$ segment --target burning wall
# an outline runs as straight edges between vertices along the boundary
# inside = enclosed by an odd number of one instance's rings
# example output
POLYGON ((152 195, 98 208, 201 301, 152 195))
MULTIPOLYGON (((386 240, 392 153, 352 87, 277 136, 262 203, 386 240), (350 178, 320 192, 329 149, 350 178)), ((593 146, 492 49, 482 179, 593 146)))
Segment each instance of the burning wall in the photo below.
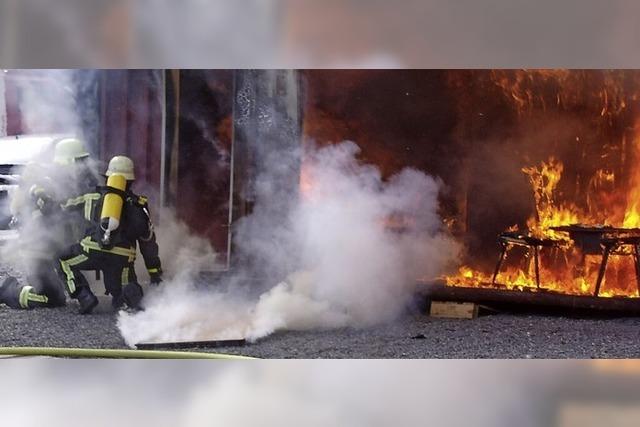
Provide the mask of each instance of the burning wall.
MULTIPOLYGON (((465 242, 468 249, 460 275, 448 278, 450 284, 478 285, 491 283, 493 270, 500 250, 495 238, 505 230, 520 230, 531 236, 559 240, 561 248, 552 255, 543 250, 540 255, 542 281, 547 289, 576 294, 592 293, 603 254, 582 254, 571 246, 567 233, 555 231, 549 227, 580 223, 636 229, 639 224, 640 168, 634 167, 640 159, 640 142, 638 132, 640 72, 619 70, 436 70, 428 71, 327 72, 319 71, 306 72, 309 98, 305 115, 305 134, 321 144, 349 139, 356 140, 362 149, 362 158, 379 166, 386 175, 403 166, 413 166, 441 177, 448 188, 441 194, 440 212, 452 231, 465 242)), ((611 257, 603 283, 603 295, 636 295, 636 286, 633 265, 633 245, 627 245, 611 257)), ((501 274, 498 281, 511 287, 535 287, 532 263, 518 264, 527 254, 509 250, 508 261, 516 264, 511 270, 501 274)))
MULTIPOLYGON (((623 227, 628 244, 615 246, 602 281, 602 296, 637 296, 636 273, 634 266, 636 243, 627 236, 635 234, 639 225, 638 204, 640 171, 636 166, 640 157, 637 129, 639 76, 635 71, 532 70, 528 71, 496 71, 474 74, 481 94, 497 96, 505 104, 510 119, 506 127, 513 151, 508 166, 519 168, 522 176, 527 178, 532 202, 529 216, 511 224, 502 223, 503 229, 519 230, 530 236, 554 241, 552 250, 542 251, 540 258, 540 279, 545 289, 574 294, 592 294, 601 268, 605 247, 601 241, 601 250, 586 250, 573 244, 568 234, 551 228, 573 224, 586 224, 592 227, 623 227)), ((448 284, 471 286, 488 286, 494 281, 512 288, 536 288, 534 266, 527 258, 532 249, 513 251, 509 248, 506 256, 514 262, 494 278, 489 269, 463 267, 457 276, 448 278, 448 284)), ((492 167, 505 167, 493 163, 492 167)))

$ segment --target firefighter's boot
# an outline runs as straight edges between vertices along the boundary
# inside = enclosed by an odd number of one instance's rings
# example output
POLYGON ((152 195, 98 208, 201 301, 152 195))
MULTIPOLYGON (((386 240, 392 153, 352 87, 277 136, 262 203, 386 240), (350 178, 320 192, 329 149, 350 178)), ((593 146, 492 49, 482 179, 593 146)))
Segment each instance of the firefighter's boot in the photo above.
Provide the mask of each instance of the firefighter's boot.
POLYGON ((112 303, 111 301, 113 311, 117 311, 121 309, 125 302, 124 301, 124 297, 121 289, 117 291, 111 292, 112 299, 112 303))
POLYGON ((98 305, 98 300, 96 296, 92 292, 88 286, 83 286, 78 290, 77 299, 80 305, 79 312, 81 314, 90 314, 93 309, 98 305))
POLYGON ((122 295, 124 303, 130 308, 137 311, 143 310, 141 303, 143 296, 143 291, 141 286, 137 283, 133 282, 134 283, 129 283, 124 286, 122 291, 122 295))
POLYGON ((17 278, 9 275, 0 285, 0 303, 3 303, 12 308, 20 308, 19 299, 21 287, 22 287, 17 278))

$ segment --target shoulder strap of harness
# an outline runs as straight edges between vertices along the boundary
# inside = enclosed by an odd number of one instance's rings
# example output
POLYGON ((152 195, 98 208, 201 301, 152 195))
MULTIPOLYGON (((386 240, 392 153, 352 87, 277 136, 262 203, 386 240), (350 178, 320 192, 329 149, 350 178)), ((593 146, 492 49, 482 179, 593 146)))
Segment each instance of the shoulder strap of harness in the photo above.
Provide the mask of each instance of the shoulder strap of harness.
POLYGON ((117 188, 105 185, 106 186, 98 186, 97 189, 100 194, 104 195, 108 193, 114 193, 121 196, 122 198, 126 200, 130 195, 130 193, 128 193, 117 188))

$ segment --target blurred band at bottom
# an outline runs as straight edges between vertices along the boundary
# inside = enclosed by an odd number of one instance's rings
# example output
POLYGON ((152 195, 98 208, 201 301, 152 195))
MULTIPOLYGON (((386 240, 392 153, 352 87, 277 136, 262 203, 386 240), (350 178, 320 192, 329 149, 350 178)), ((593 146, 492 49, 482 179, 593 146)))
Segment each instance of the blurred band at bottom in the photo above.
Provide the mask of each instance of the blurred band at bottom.
POLYGON ((413 425, 498 427, 531 426, 585 427, 606 425, 612 427, 637 425, 640 413, 640 360, 411 360, 393 361, 389 360, 205 361, 73 360, 22 358, 10 358, 0 362, 3 425, 40 426, 84 426, 90 419, 93 426, 177 426, 223 425, 228 426, 270 426, 293 425, 318 426, 366 426, 413 425))

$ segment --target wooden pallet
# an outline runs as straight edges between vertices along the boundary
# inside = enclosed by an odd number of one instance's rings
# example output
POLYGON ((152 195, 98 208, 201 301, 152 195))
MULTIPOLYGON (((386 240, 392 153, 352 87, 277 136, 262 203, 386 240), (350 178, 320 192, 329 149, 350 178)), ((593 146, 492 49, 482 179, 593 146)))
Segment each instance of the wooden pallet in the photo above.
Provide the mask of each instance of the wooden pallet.
POLYGON ((432 301, 431 304, 429 314, 432 317, 442 318, 473 319, 478 316, 480 306, 478 304, 470 302, 460 302, 438 301, 432 301))

